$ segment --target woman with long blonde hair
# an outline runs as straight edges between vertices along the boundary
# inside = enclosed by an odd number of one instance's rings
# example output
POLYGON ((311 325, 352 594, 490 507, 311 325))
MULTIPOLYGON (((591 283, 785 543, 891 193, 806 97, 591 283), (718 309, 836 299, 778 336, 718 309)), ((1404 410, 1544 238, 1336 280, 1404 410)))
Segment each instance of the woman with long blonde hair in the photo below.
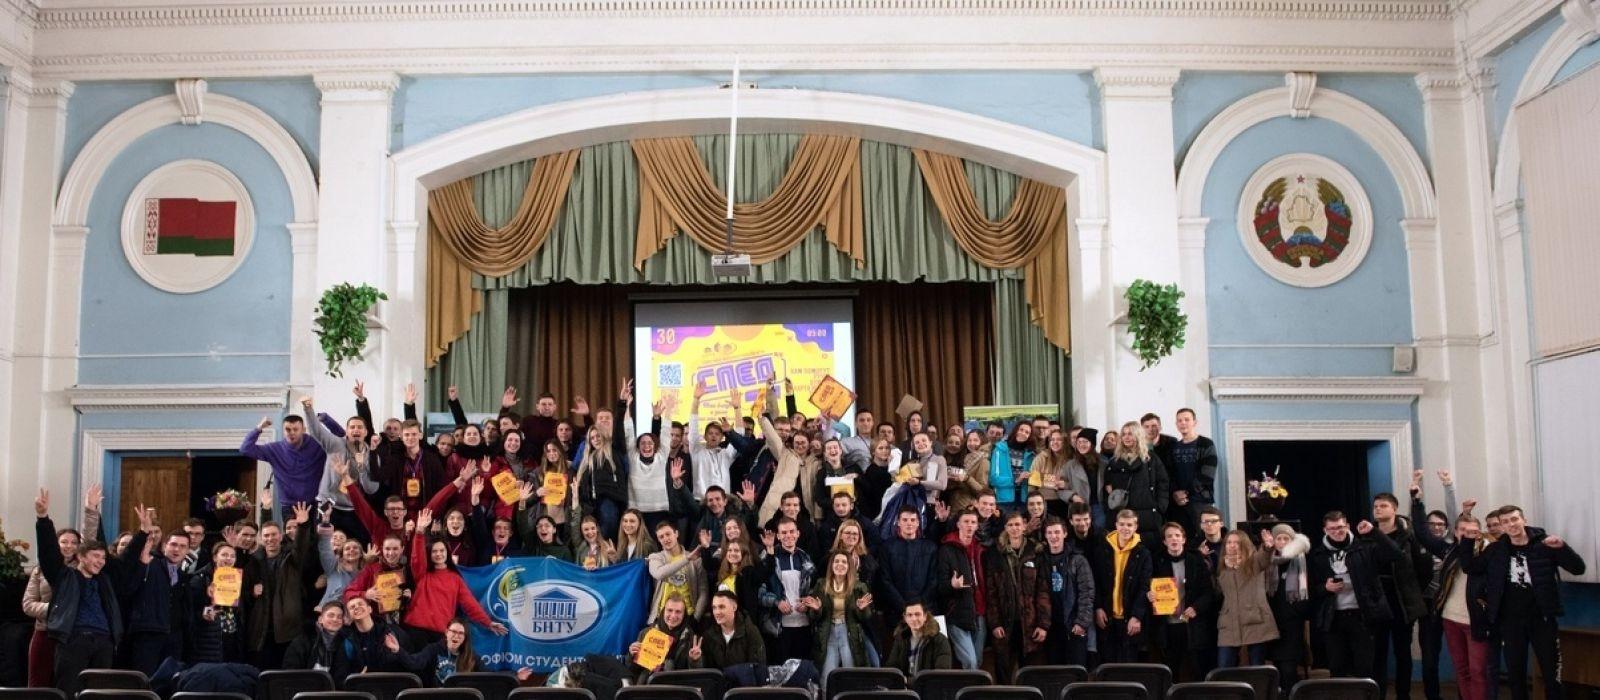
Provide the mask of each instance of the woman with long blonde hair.
POLYGON ((815 662, 821 667, 824 678, 833 668, 850 667, 869 664, 865 627, 871 616, 872 595, 858 577, 858 573, 848 552, 835 551, 829 555, 825 575, 817 584, 811 596, 803 601, 812 621, 821 627, 815 637, 815 662))
POLYGON ((1218 619, 1218 667, 1231 667, 1239 664, 1241 656, 1248 652, 1250 665, 1260 665, 1265 662, 1267 643, 1278 639, 1279 633, 1267 595, 1269 578, 1277 573, 1271 565, 1274 543, 1270 530, 1263 530, 1263 546, 1257 550, 1247 533, 1235 529, 1226 536, 1217 574, 1217 590, 1224 600, 1218 619))
POLYGON ((615 549, 618 561, 642 560, 659 550, 657 543, 646 527, 643 515, 639 510, 630 508, 624 512, 620 520, 618 536, 615 549))
POLYGON ((1159 529, 1162 523, 1162 513, 1170 498, 1168 475, 1165 466, 1150 452, 1139 423, 1130 421, 1124 424, 1120 431, 1117 447, 1112 460, 1105 470, 1104 488, 1106 512, 1117 512, 1125 509, 1133 511, 1138 519, 1138 528, 1141 539, 1146 542, 1159 542, 1159 529))

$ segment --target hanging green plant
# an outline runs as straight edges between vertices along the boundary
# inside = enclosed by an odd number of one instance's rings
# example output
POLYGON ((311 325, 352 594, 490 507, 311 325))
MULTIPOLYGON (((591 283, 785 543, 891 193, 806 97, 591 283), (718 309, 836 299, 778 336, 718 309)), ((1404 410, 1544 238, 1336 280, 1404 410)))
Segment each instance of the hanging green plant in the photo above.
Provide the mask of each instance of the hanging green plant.
POLYGON ((315 330, 328 364, 327 371, 328 376, 337 378, 342 376, 341 367, 345 362, 363 360, 363 350, 368 338, 367 314, 378 301, 387 299, 387 295, 367 284, 356 286, 345 282, 325 290, 316 309, 315 330))
POLYGON ((1184 346, 1188 318, 1180 310, 1179 301, 1186 295, 1174 284, 1162 285, 1139 278, 1130 285, 1125 295, 1128 305, 1129 332, 1132 337, 1132 348, 1142 361, 1141 371, 1153 366, 1177 349, 1184 346))

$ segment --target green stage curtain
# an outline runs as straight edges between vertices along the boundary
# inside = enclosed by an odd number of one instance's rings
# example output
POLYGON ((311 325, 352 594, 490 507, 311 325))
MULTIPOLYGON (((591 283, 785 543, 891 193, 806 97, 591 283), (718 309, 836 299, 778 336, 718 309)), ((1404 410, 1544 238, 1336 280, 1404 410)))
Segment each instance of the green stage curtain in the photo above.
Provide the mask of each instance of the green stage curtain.
MULTIPOLYGON (((935 207, 910 148, 865 140, 861 145, 866 263, 859 269, 817 230, 782 258, 755 267, 748 284, 902 282, 979 282, 993 285, 994 323, 1008 326, 1014 339, 996 338, 991 376, 995 402, 1037 402, 1009 397, 1050 396, 1048 387, 1065 387, 1069 379, 1067 356, 1057 348, 1039 346, 1044 334, 1030 323, 1026 303, 1021 301, 1022 270, 987 269, 961 251, 935 207)), ((638 174, 629 142, 614 142, 582 148, 569 188, 567 202, 547 241, 522 268, 500 278, 475 277, 474 285, 485 290, 534 288, 527 294, 562 293, 537 288, 556 283, 639 285, 716 285, 721 281, 711 274, 709 256, 686 236, 676 236, 637 272, 632 266, 638 209, 638 174)), ((488 305, 450 352, 498 353, 471 365, 505 368, 497 378, 462 372, 449 375, 466 395, 492 397, 488 404, 466 403, 468 410, 497 410, 499 391, 514 384, 527 400, 546 388, 535 386, 537 315, 514 300, 503 306, 488 305), (495 346, 475 341, 482 319, 491 327, 502 322, 511 342, 495 346), (482 382, 469 392, 467 381, 482 382)), ((743 202, 765 199, 781 180, 800 137, 796 134, 741 134, 736 199, 743 202)), ((528 180, 532 160, 490 170, 474 178, 474 193, 485 224, 498 226, 514 214, 528 180)), ((968 161, 965 170, 977 201, 991 218, 1003 217, 1019 183, 1016 175, 968 161)), ((723 183, 726 169, 726 136, 700 136, 693 139, 715 183, 723 183)), ((444 388, 430 371, 430 405, 443 406, 444 388)), ((1068 392, 1056 394, 1064 405, 1071 401, 1068 392)))
POLYGON ((1046 338, 1042 329, 1030 322, 1029 311, 1022 280, 1001 280, 993 285, 994 362, 993 369, 994 403, 1003 405, 1014 404, 1058 404, 1063 425, 1070 425, 1071 399, 1069 361, 1065 353, 1046 338))

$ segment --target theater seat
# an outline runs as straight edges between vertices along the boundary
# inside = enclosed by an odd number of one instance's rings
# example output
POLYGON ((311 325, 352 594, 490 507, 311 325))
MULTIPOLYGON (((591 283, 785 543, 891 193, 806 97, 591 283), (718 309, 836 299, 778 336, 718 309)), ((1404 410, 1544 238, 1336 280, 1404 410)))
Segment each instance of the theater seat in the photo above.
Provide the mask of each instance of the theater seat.
POLYGON ((344 690, 370 693, 377 700, 396 700, 401 691, 423 687, 421 680, 414 674, 398 672, 367 672, 349 675, 344 682, 344 690))
POLYGON ((616 693, 615 700, 702 700, 699 689, 686 686, 661 685, 627 686, 616 693))
POLYGON ((445 680, 444 688, 474 688, 482 694, 484 700, 507 700, 510 693, 518 688, 519 684, 514 674, 504 672, 472 672, 454 674, 445 680))
POLYGON ((403 691, 397 696, 399 700, 484 700, 482 692, 475 688, 467 687, 456 687, 452 688, 430 688, 410 689, 403 691))
POLYGON ((992 686, 973 686, 961 689, 956 695, 956 700, 1045 700, 1040 688, 1017 685, 994 685, 992 686))
POLYGON ((1062 700, 1156 700, 1150 698, 1148 690, 1142 683, 1115 681, 1091 681, 1071 684, 1063 691, 1062 700))
POLYGON ((1380 700, 1384 695, 1374 680, 1362 678, 1328 678, 1303 680, 1292 688, 1289 700, 1380 700))
POLYGON ((127 689, 104 689, 82 690, 77 696, 79 700, 160 700, 159 696, 150 690, 127 689))
POLYGON ((912 678, 911 687, 922 700, 954 700, 958 692, 967 687, 992 685, 992 678, 988 672, 977 670, 928 670, 919 672, 912 678))
POLYGON ((1168 690, 1167 700, 1257 700, 1255 689, 1247 683, 1228 681, 1208 681, 1176 684, 1168 690))
POLYGON ((660 671, 651 674, 647 685, 671 685, 697 688, 701 693, 702 700, 723 700, 728 687, 727 677, 720 670, 704 669, 684 669, 680 670, 660 671))
POLYGON ((0 688, 0 700, 67 700, 66 694, 61 690, 53 688, 0 688))
POLYGON ((588 689, 580 688, 536 687, 522 687, 513 691, 510 696, 510 700, 596 700, 594 693, 588 689))
POLYGON ((133 670, 101 669, 91 669, 80 672, 79 677, 84 690, 113 689, 150 690, 150 685, 148 679, 143 673, 133 670))
POLYGON ((1269 665, 1220 668, 1211 670, 1206 677, 1206 681, 1228 681, 1249 683, 1256 691, 1256 700, 1278 700, 1279 694, 1280 676, 1277 667, 1269 665))
POLYGON ((898 668, 836 668, 826 675, 824 686, 827 700, 834 700, 842 693, 854 691, 887 690, 896 690, 907 689, 905 675, 898 668))
POLYGON ((1148 663, 1107 663, 1099 666, 1090 674, 1093 681, 1114 681, 1139 683, 1145 686, 1151 700, 1163 700, 1173 681, 1171 669, 1165 665, 1148 663))
POLYGON ((729 690, 724 696, 724 700, 813 700, 811 694, 804 689, 796 688, 737 688, 729 690))
POLYGON ((262 670, 257 679, 257 700, 294 700, 297 694, 305 693, 334 691, 334 685, 331 677, 326 671, 318 670, 262 670))
POLYGON ((252 700, 249 696, 243 693, 199 691, 177 692, 171 696, 170 700, 252 700))
POLYGON ((1089 679, 1089 672, 1084 666, 1070 665, 1041 665, 1021 667, 1015 675, 1014 681, 1016 685, 1036 687, 1040 689, 1046 700, 1058 700, 1066 687, 1073 683, 1084 682, 1089 679))

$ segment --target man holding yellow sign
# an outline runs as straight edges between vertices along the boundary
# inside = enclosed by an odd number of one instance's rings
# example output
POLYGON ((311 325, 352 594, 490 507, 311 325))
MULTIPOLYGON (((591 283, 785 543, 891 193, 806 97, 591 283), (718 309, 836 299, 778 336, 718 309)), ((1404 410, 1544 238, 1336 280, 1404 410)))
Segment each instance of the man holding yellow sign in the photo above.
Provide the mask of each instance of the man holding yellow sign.
POLYGON ((680 596, 673 594, 665 600, 661 614, 656 621, 641 631, 638 640, 630 645, 629 652, 639 683, 645 683, 654 671, 690 669, 689 655, 691 650, 699 645, 699 639, 692 625, 686 623, 687 602, 680 596))
POLYGON ((1162 647, 1167 664, 1173 669, 1175 678, 1184 677, 1201 680, 1206 672, 1216 664, 1209 651, 1214 646, 1215 632, 1209 627, 1212 616, 1204 614, 1214 606, 1215 594, 1209 568, 1202 554, 1186 546, 1186 534, 1183 527, 1176 523, 1167 523, 1162 530, 1162 550, 1154 558, 1149 596, 1152 606, 1152 643, 1162 647))

